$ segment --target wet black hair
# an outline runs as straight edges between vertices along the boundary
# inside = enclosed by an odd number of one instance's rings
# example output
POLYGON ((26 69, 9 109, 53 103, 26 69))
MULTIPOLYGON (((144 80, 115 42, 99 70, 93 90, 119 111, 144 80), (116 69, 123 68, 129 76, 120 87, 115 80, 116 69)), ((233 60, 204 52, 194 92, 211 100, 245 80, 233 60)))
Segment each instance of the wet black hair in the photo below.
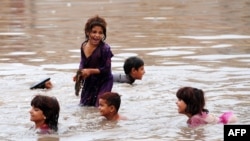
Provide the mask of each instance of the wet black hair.
POLYGON ((115 108, 117 113, 120 107, 121 101, 120 95, 118 93, 114 92, 105 92, 104 94, 100 95, 99 99, 107 100, 106 101, 108 106, 109 106, 113 105, 115 108))
POLYGON ((124 63, 123 67, 125 74, 130 74, 132 70, 132 68, 135 68, 137 70, 142 66, 144 66, 144 61, 140 58, 136 56, 132 56, 132 57, 127 58, 124 63))
POLYGON ((43 113, 45 116, 46 117, 45 122, 49 127, 49 128, 54 130, 57 131, 58 129, 58 121, 60 109, 60 106, 58 100, 54 97, 47 96, 38 94, 33 98, 31 102, 31 106, 38 108, 43 111, 43 113))
POLYGON ((207 112, 208 114, 208 110, 203 108, 205 107, 205 101, 204 94, 203 90, 191 87, 182 87, 177 91, 176 96, 177 98, 182 100, 186 103, 187 107, 185 111, 187 113, 194 115, 199 113, 200 115, 203 112, 207 112))
POLYGON ((104 36, 103 39, 104 40, 105 40, 107 36, 106 33, 106 28, 107 24, 104 18, 99 17, 101 16, 96 15, 96 16, 89 18, 85 25, 85 30, 84 28, 85 34, 85 38, 88 40, 89 37, 87 33, 90 33, 92 29, 94 26, 98 26, 102 27, 104 36))

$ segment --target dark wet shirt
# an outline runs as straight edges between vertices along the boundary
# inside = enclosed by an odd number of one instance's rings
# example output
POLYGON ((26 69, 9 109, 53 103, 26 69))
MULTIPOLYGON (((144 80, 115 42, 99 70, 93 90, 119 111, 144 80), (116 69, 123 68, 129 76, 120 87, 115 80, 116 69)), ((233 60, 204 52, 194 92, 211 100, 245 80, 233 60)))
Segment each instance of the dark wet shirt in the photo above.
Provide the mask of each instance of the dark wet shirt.
POLYGON ((113 74, 113 80, 114 82, 123 83, 133 84, 135 81, 136 80, 129 75, 123 74, 113 74))

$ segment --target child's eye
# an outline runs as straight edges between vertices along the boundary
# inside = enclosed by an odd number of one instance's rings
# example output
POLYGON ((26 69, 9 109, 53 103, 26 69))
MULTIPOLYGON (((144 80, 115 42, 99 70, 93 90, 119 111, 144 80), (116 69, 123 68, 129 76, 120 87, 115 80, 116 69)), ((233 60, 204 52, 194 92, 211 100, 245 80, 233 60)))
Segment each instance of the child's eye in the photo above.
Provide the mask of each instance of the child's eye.
POLYGON ((40 111, 40 109, 38 108, 34 108, 35 111, 40 111))

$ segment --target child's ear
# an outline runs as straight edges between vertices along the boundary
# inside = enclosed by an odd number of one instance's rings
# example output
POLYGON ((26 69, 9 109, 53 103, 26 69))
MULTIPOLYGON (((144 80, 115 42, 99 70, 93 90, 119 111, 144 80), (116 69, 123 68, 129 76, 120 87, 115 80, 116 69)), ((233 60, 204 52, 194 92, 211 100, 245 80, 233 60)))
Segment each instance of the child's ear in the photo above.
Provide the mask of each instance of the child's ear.
POLYGON ((115 109, 114 105, 111 105, 110 107, 110 111, 113 112, 115 112, 116 109, 115 109))
POLYGON ((136 71, 137 71, 134 67, 131 69, 131 73, 135 72, 136 71))

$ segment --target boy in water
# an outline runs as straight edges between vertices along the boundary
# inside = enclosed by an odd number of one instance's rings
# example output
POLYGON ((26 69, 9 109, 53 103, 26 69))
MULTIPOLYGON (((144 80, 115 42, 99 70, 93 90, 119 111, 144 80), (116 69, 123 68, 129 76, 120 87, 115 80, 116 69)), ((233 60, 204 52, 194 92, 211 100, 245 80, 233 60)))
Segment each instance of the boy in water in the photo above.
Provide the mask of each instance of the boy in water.
POLYGON ((113 74, 113 80, 114 82, 125 83, 132 84, 134 83, 136 79, 140 81, 145 73, 144 66, 144 62, 141 58, 134 56, 126 59, 123 66, 124 72, 126 74, 113 74))
POLYGON ((124 119, 126 119, 126 118, 119 115, 118 113, 120 106, 121 102, 120 95, 118 93, 112 92, 106 92, 100 96, 99 101, 99 107, 98 107, 100 114, 106 118, 107 120, 112 121, 116 121, 124 119))

